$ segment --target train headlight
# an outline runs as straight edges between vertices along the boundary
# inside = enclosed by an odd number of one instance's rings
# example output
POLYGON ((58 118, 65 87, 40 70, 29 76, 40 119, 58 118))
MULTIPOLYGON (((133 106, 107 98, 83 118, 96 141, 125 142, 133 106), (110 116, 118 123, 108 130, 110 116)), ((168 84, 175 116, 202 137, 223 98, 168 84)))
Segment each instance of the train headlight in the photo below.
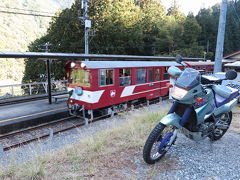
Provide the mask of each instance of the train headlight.
POLYGON ((75 64, 77 63, 71 62, 71 66, 70 64, 71 68, 73 68, 77 65, 75 64))
POLYGON ((86 68, 86 64, 82 62, 81 64, 81 68, 84 68, 82 69, 86 68))
POLYGON ((83 93, 83 89, 80 87, 75 87, 75 93, 79 96, 81 96, 83 93))

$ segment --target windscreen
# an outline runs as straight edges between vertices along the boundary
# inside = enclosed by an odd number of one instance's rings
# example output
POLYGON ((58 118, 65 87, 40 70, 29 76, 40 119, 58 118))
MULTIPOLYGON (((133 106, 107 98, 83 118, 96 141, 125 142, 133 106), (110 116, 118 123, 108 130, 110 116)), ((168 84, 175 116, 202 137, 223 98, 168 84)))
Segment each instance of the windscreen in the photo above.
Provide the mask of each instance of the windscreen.
POLYGON ((176 85, 179 87, 190 89, 200 84, 198 77, 199 78, 200 73, 196 70, 191 68, 186 68, 178 79, 177 78, 176 85))
POLYGON ((70 84, 80 86, 90 86, 90 75, 89 71, 80 69, 73 69, 70 75, 70 84))

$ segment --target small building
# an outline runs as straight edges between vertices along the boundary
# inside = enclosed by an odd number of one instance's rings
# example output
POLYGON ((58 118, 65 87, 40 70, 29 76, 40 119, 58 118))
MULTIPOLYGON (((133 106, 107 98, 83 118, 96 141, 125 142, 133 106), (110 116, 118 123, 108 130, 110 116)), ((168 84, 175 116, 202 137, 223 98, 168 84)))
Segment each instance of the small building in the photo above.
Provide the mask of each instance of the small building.
POLYGON ((224 56, 223 59, 228 60, 232 60, 232 62, 237 61, 239 61, 240 59, 240 50, 236 51, 227 55, 224 56))

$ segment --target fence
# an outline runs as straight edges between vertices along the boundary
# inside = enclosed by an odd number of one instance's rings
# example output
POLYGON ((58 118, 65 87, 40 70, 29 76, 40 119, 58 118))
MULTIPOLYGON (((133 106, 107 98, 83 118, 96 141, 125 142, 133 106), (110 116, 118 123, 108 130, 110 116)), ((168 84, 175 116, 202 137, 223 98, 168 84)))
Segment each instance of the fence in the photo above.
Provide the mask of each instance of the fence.
MULTIPOLYGON (((0 84, 0 99, 4 99, 12 97, 21 96, 28 96, 40 94, 44 94, 48 92, 48 87, 47 82, 39 82, 35 83, 18 84, 10 85, 5 85, 1 86, 0 84)), ((52 92, 65 91, 67 90, 67 80, 61 80, 57 81, 52 81, 51 85, 52 91, 52 92)))

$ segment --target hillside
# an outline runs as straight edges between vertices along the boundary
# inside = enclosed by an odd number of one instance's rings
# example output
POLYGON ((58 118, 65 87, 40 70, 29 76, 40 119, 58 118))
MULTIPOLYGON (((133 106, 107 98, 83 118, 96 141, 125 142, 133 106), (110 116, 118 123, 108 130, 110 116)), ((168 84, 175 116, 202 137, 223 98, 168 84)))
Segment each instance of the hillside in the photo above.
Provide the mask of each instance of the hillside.
MULTIPOLYGON (((36 39, 44 35, 45 34, 51 20, 51 18, 45 17, 40 17, 34 16, 13 14, 5 13, 1 12, 2 11, 27 13, 40 14, 44 14, 41 12, 48 12, 48 14, 53 15, 61 9, 68 7, 72 4, 73 0, 37 0, 2 0, 1 2, 0 9, 0 51, 26 51, 28 45, 36 39), (30 11, 21 10, 20 9, 34 10, 30 11)), ((24 66, 24 60, 6 59, 0 61, 0 80, 8 79, 12 79, 16 81, 20 82, 23 76, 24 66)))

